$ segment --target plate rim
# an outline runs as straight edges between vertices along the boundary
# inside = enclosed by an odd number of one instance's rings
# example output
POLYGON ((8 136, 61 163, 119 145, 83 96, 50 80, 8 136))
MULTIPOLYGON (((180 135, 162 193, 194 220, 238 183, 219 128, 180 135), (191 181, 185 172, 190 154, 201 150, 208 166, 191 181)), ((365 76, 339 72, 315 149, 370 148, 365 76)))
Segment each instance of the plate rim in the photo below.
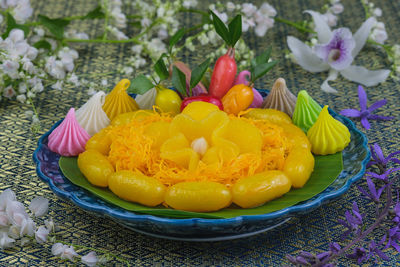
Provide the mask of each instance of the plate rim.
MULTIPOLYGON (((316 208, 320 206, 327 201, 340 196, 350 189, 351 185, 358 180, 365 174, 367 163, 369 162, 371 155, 366 135, 357 128, 354 122, 347 118, 338 114, 329 107, 329 112, 335 116, 339 117, 349 125, 353 131, 360 135, 362 139, 362 145, 366 152, 365 156, 361 163, 361 167, 358 173, 354 175, 338 190, 322 194, 323 192, 319 193, 317 198, 310 202, 295 205, 276 211, 270 213, 254 215, 243 215, 231 218, 220 218, 216 219, 198 218, 170 218, 132 212, 127 210, 123 213, 105 206, 92 205, 85 201, 80 200, 73 192, 67 192, 58 188, 52 179, 46 175, 41 170, 41 162, 36 155, 42 148, 44 139, 61 123, 62 119, 55 123, 50 130, 41 136, 38 141, 38 145, 33 154, 33 159, 36 165, 36 172, 41 179, 48 184, 51 190, 57 195, 63 198, 71 201, 76 205, 86 210, 100 213, 117 219, 121 219, 127 221, 145 221, 149 220, 157 223, 170 224, 182 226, 191 226, 199 224, 207 224, 218 225, 234 223, 236 224, 244 221, 251 222, 274 219, 279 217, 282 218, 295 215, 305 210, 316 208)), ((267 90, 258 90, 262 92, 267 92, 267 90)))

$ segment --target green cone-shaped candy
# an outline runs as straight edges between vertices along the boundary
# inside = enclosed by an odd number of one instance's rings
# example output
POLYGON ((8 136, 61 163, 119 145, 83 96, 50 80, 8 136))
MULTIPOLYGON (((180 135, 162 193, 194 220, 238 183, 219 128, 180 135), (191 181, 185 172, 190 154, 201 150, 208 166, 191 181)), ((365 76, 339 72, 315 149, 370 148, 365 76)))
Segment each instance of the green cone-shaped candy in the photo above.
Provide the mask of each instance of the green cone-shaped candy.
POLYGON ((320 105, 314 100, 308 94, 305 90, 301 90, 298 94, 296 103, 295 108, 292 119, 294 124, 300 128, 306 133, 312 126, 316 121, 322 109, 320 105))

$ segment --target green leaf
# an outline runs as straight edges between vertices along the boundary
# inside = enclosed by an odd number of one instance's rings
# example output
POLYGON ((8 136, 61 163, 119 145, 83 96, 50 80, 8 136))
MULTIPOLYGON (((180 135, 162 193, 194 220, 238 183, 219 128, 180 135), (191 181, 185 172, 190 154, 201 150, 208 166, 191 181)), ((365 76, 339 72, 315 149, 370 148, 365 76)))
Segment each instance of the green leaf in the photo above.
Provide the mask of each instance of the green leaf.
POLYGON ((169 44, 169 49, 171 50, 174 45, 182 38, 185 33, 185 29, 183 28, 182 28, 176 32, 170 39, 169 44))
POLYGON ((131 84, 127 91, 130 93, 140 94, 141 95, 145 93, 149 90, 153 88, 154 88, 154 86, 152 82, 145 76, 142 74, 140 75, 139 75, 131 81, 131 84))
POLYGON ((81 18, 82 20, 89 19, 100 19, 105 18, 105 15, 100 5, 99 4, 96 8, 89 12, 84 16, 81 18))
POLYGON ((155 71, 159 77, 160 79, 161 82, 169 77, 169 72, 164 62, 163 58, 168 55, 165 54, 164 52, 157 61, 154 66, 155 71))
POLYGON ((229 33, 231 41, 231 46, 234 47, 236 43, 240 38, 242 33, 242 19, 241 15, 237 15, 229 24, 228 26, 229 28, 229 33))
POLYGON ((175 66, 173 66, 172 79, 172 83, 173 85, 176 89, 183 97, 187 96, 186 87, 186 77, 184 73, 179 69, 175 66))
POLYGON ((20 29, 24 31, 24 34, 26 38, 29 33, 30 28, 29 27, 25 25, 17 24, 13 16, 9 13, 7 13, 7 18, 6 16, 7 23, 7 27, 5 31, 2 35, 1 37, 4 39, 6 39, 11 31, 11 30, 16 29, 20 29))
POLYGON ((44 40, 39 40, 41 41, 36 42, 33 46, 38 49, 43 48, 49 50, 51 50, 51 45, 48 41, 44 40))
POLYGON ((70 23, 70 21, 58 18, 56 19, 51 19, 46 16, 42 15, 39 15, 38 18, 40 23, 45 27, 58 39, 62 39, 64 34, 64 30, 66 26, 70 23))
POLYGON ((258 65, 265 63, 267 63, 270 57, 272 51, 272 47, 271 45, 268 49, 261 54, 256 57, 255 58, 251 60, 251 63, 252 67, 256 67, 258 65))
POLYGON ((191 73, 190 85, 190 89, 194 88, 201 80, 202 79, 210 64, 210 58, 208 58, 198 66, 196 68, 195 67, 191 73))
POLYGON ((222 20, 213 12, 210 10, 211 13, 213 18, 213 22, 215 29, 217 33, 225 42, 228 46, 231 46, 232 43, 228 28, 226 26, 222 20))
POLYGON ((239 208, 234 205, 222 210, 215 212, 205 213, 187 212, 166 208, 162 205, 155 207, 148 207, 138 204, 126 201, 119 198, 108 189, 101 188, 91 185, 80 171, 77 164, 77 157, 61 157, 59 163, 60 168, 65 177, 74 184, 86 190, 105 201, 127 210, 134 212, 166 217, 179 218, 231 218, 246 215, 255 215, 266 214, 292 206, 298 203, 309 199, 325 190, 336 178, 343 169, 342 157, 342 153, 340 152, 332 155, 322 156, 315 156, 315 164, 313 173, 303 188, 297 189, 293 189, 281 197, 256 208, 244 209, 239 208))
POLYGON ((251 82, 253 83, 258 79, 264 75, 275 66, 278 62, 278 60, 277 60, 266 63, 264 63, 255 67, 254 66, 254 70, 251 74, 251 82))

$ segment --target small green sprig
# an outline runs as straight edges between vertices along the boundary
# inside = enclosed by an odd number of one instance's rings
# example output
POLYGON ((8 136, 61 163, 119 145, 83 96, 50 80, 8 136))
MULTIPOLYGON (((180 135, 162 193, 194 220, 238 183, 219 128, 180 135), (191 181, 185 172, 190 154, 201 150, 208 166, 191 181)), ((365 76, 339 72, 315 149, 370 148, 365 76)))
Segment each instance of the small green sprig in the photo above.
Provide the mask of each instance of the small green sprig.
POLYGON ((269 71, 279 62, 278 60, 274 60, 269 62, 270 56, 272 51, 272 47, 269 47, 268 49, 253 59, 251 61, 251 66, 250 71, 251 75, 250 80, 250 86, 254 85, 255 81, 264 75, 269 71))
POLYGON ((225 23, 213 12, 210 10, 211 15, 212 13, 213 20, 213 24, 217 33, 225 42, 228 46, 229 47, 233 48, 237 42, 240 38, 242 33, 242 19, 240 14, 234 17, 232 21, 228 24, 228 27, 226 27, 225 23))

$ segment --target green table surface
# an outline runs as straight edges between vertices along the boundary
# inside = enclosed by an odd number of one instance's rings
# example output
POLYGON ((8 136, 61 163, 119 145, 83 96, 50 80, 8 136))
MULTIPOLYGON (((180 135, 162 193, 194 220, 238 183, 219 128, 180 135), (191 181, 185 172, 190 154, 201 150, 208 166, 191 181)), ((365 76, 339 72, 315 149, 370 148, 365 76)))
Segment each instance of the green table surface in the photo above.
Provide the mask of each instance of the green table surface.
MULTIPOLYGON (((19 200, 28 204, 34 196, 42 195, 50 200, 50 213, 60 228, 59 233, 64 241, 86 246, 107 250, 125 258, 135 265, 142 266, 165 265, 169 266, 196 265, 233 265, 244 266, 257 265, 268 266, 286 264, 285 255, 289 253, 296 254, 302 250, 321 252, 327 249, 329 242, 338 241, 343 229, 337 222, 337 218, 343 218, 345 209, 350 209, 353 201, 363 201, 355 185, 342 197, 305 215, 299 215, 287 223, 275 229, 249 238, 223 242, 197 243, 171 241, 149 237, 124 228, 109 219, 102 219, 88 214, 67 201, 61 200, 37 176, 32 158, 32 154, 36 147, 37 141, 30 131, 30 123, 23 113, 31 108, 12 101, 1 101, 0 106, 0 191, 10 187, 16 192, 19 200)), ((358 107, 357 84, 339 78, 331 84, 339 90, 338 94, 328 94, 321 91, 319 87, 328 74, 313 74, 305 71, 285 58, 282 50, 286 48, 286 35, 301 36, 292 28, 279 23, 261 39, 252 33, 244 34, 249 46, 259 52, 272 44, 273 55, 281 60, 278 66, 255 85, 259 88, 270 89, 275 78, 284 77, 289 88, 295 93, 305 88, 318 102, 327 104, 336 111, 346 108, 358 107)), ((389 102, 381 112, 382 115, 395 116, 394 120, 382 122, 371 121, 372 129, 366 132, 370 142, 379 142, 385 153, 400 149, 400 133, 399 128, 400 108, 400 85, 390 78, 384 84, 366 89, 370 102, 386 98, 389 102)), ((65 88, 61 91, 48 88, 34 100, 39 111, 42 125, 41 134, 50 129, 53 124, 64 116, 70 107, 80 107, 89 97, 84 88, 65 88)), ((75 46, 80 55, 77 74, 100 73, 107 73, 123 65, 131 45, 84 44, 75 46)), ((24 265, 29 266, 55 266, 68 264, 51 255, 51 246, 34 245, 0 252, 0 266, 24 265)), ((97 4, 95 0, 32 0, 32 5, 35 11, 35 17, 39 13, 53 17, 85 14, 97 4)), ((277 10, 279 16, 293 20, 301 20, 306 16, 300 12, 307 9, 319 10, 325 1, 319 0, 305 1, 301 0, 289 1, 274 0, 270 2, 277 10)), ((382 20, 386 26, 390 42, 399 44, 400 1, 376 1, 383 12, 382 20)), ((363 21, 364 15, 360 1, 342 1, 345 7, 344 13, 340 15, 339 25, 349 26, 354 32, 363 21)), ((382 51, 367 46, 356 59, 356 63, 372 69, 387 67, 388 63, 382 51)), ((74 26, 95 37, 102 25, 101 21, 93 22, 77 21, 74 26)), ((184 62, 200 62, 206 49, 197 53, 184 52, 181 56, 184 62)), ((378 263, 390 266, 399 265, 400 254, 394 250, 389 250, 390 261, 378 263)), ((184 24, 192 25, 196 16, 183 15, 184 24)), ((112 74, 103 76, 112 83, 124 77, 112 74)), ((355 263, 344 258, 339 264, 347 266, 355 263)), ((99 82, 104 77, 93 78, 93 82, 99 82)), ((123 265, 116 261, 109 265, 123 265)), ((259 6, 262 1, 251 1, 259 6)), ((208 3, 212 1, 201 1, 201 5, 208 3)), ((356 184, 366 184, 363 179, 356 184)), ((360 122, 356 122, 357 127, 361 128, 360 122)))

